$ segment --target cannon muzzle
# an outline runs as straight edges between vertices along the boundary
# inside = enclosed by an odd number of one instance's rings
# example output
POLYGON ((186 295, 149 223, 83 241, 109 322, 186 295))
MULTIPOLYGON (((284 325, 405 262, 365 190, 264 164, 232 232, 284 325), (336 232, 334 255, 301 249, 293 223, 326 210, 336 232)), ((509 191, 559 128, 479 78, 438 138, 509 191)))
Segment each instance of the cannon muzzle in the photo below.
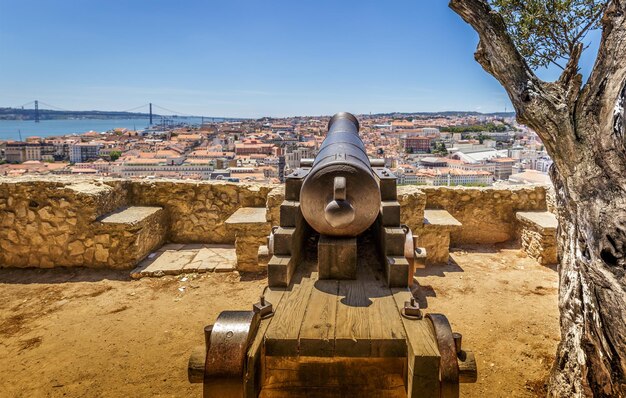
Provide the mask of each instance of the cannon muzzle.
POLYGON ((309 225, 318 232, 325 235, 334 236, 354 237, 366 230, 375 220, 380 210, 380 191, 362 140, 359 136, 359 123, 355 116, 345 111, 333 116, 329 123, 327 135, 321 146, 310 171, 303 183, 300 195, 302 213, 309 225))

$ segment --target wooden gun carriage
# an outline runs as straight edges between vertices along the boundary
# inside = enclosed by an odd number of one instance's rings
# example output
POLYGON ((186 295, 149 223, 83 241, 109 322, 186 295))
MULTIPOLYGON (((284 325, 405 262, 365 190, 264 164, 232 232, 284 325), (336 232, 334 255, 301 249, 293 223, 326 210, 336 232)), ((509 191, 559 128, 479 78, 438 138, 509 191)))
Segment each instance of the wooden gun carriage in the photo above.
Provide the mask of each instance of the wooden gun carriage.
POLYGON ((272 256, 268 264, 268 284, 259 301, 246 311, 223 311, 214 323, 205 328, 206 345, 196 348, 189 361, 189 378, 191 382, 202 382, 205 397, 362 397, 459 397, 459 383, 477 381, 475 356, 461 347, 461 334, 453 333, 446 317, 441 314, 423 314, 411 292, 414 269, 425 265, 425 250, 416 248, 411 229, 401 224, 395 177, 379 160, 369 160, 358 134, 359 123, 352 114, 339 113, 330 120, 328 133, 315 160, 303 160, 301 167, 286 177, 285 199, 280 208, 280 225, 274 228, 268 239, 268 246, 272 256))

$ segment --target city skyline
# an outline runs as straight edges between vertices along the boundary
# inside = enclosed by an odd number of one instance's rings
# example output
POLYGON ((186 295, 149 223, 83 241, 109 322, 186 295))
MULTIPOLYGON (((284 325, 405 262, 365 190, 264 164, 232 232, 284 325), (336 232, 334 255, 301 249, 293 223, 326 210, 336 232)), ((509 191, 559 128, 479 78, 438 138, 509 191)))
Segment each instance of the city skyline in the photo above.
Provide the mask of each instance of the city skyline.
MULTIPOLYGON (((151 101, 187 114, 232 117, 252 117, 332 114, 340 109, 360 113, 467 111, 500 112, 513 110, 504 89, 472 59, 478 39, 473 31, 440 1, 399 2, 390 7, 374 2, 297 4, 276 1, 271 5, 242 1, 206 5, 198 0, 177 4, 166 2, 82 2, 67 1, 21 4, 0 0, 0 52, 5 60, 0 66, 0 107, 14 107, 38 99, 70 110, 125 110, 151 101)), ((599 33, 595 32, 590 37, 591 45, 581 60, 581 70, 586 76, 595 57, 599 33)), ((559 69, 540 70, 540 76, 548 80, 555 79, 559 69)))

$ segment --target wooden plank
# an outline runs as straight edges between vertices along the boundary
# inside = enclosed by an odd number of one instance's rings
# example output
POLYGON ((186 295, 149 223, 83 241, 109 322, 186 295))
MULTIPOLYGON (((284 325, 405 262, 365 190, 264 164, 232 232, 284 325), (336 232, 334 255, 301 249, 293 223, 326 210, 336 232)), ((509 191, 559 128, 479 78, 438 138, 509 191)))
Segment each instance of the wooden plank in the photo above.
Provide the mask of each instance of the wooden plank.
POLYGON ((315 282, 309 301, 300 331, 299 338, 300 355, 307 356, 332 356, 334 353, 335 337, 335 325, 337 309, 337 296, 340 283, 336 280, 319 280, 315 282))
POLYGON ((284 294, 280 311, 277 311, 267 331, 265 347, 267 355, 271 355, 294 356, 299 354, 298 339, 299 333, 314 284, 317 279, 317 272, 313 272, 316 266, 313 262, 301 263, 296 271, 291 286, 284 294))
POLYGON ((407 348, 404 327, 401 320, 401 315, 397 307, 391 291, 385 284, 383 276, 378 273, 374 273, 371 268, 362 266, 365 277, 363 281, 366 295, 372 302, 367 311, 369 326, 369 335, 371 347, 371 357, 402 357, 406 356, 407 348))
MULTIPOLYGON (((273 319, 273 317, 261 321, 258 328, 257 333, 248 350, 247 355, 244 374, 244 397, 249 398, 256 398, 260 392, 261 386, 261 356, 266 332, 273 319)), ((272 303, 274 311, 279 310, 284 293, 284 289, 271 288, 269 286, 264 293, 266 300, 272 303)))
POLYGON ((354 396, 358 397, 367 396, 373 396, 380 397, 396 391, 401 387, 404 393, 404 384, 403 371, 405 364, 404 358, 385 358, 301 357, 267 357, 265 363, 268 376, 264 380, 262 395, 273 396, 268 392, 290 391, 297 397, 304 390, 327 388, 335 391, 338 397, 354 396))
MULTIPOLYGON (((416 320, 412 320, 402 317, 401 318, 406 334, 407 350, 407 397, 439 398, 440 394, 439 373, 439 368, 440 356, 432 324, 428 319, 416 320)), ((407 288, 391 288, 398 312, 402 310, 404 306, 404 302, 410 300, 411 294, 407 288)))
POLYGON ((335 326, 335 356, 358 357, 370 356, 370 341, 368 307, 373 303, 368 297, 362 280, 364 276, 362 263, 357 270, 357 280, 341 280, 339 283, 336 321, 335 326))

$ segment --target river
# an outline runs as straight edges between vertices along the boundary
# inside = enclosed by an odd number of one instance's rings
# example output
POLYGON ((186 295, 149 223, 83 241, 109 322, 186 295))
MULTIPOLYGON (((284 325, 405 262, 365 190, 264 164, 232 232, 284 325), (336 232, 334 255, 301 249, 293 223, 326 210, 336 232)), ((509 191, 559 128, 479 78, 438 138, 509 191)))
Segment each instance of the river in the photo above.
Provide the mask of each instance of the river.
MULTIPOLYGON (((0 120, 0 140, 20 140, 20 133, 22 141, 31 136, 45 137, 78 133, 84 133, 90 131, 102 132, 117 128, 124 128, 142 130, 148 126, 150 120, 146 119, 79 119, 57 120, 43 120, 37 123, 31 120, 0 120)), ((197 124, 201 123, 201 118, 178 118, 173 120, 177 122, 193 124, 197 124)), ((155 121, 161 121, 157 117, 155 121)))

